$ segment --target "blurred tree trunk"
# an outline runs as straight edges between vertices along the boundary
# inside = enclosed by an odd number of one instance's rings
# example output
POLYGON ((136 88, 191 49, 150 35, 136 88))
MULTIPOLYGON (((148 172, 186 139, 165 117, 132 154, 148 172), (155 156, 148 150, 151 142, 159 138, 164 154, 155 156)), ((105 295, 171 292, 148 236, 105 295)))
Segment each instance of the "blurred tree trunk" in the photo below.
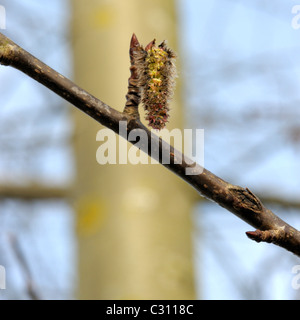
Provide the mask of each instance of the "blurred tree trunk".
MULTIPOLYGON (((74 110, 75 130, 75 149, 78 171, 76 189, 77 201, 76 205, 79 260, 79 276, 78 299, 195 299, 193 264, 191 214, 194 196, 194 191, 178 178, 159 165, 112 165, 99 165, 96 160, 96 152, 101 143, 96 141, 96 133, 102 127, 79 111, 74 110)), ((86 2, 78 0, 72 1, 72 23, 74 58, 74 79, 77 84, 117 109, 122 110, 125 104, 125 98, 129 74, 129 43, 133 31, 144 46, 155 37, 159 43, 166 38, 170 47, 176 50, 176 16, 174 0, 161 1, 121 0, 95 0, 86 2)), ((179 85, 177 85, 176 96, 171 105, 172 109, 168 129, 183 127, 183 116, 179 94, 179 85)))

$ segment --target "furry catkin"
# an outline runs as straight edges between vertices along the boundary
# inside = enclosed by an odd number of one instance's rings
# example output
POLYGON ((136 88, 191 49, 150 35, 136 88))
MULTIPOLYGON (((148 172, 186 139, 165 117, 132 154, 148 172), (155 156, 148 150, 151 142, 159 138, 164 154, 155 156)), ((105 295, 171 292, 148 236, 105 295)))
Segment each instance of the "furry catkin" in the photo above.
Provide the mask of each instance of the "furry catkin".
POLYGON ((166 47, 166 43, 162 42, 159 46, 155 46, 155 40, 154 40, 148 44, 145 49, 137 52, 136 61, 136 65, 139 78, 138 80, 138 84, 141 89, 141 100, 144 106, 146 113, 146 118, 149 122, 150 127, 160 130, 164 128, 169 116, 168 112, 169 110, 168 104, 172 97, 175 83, 174 79, 176 75, 176 70, 174 62, 175 58, 175 55, 172 50, 166 47))

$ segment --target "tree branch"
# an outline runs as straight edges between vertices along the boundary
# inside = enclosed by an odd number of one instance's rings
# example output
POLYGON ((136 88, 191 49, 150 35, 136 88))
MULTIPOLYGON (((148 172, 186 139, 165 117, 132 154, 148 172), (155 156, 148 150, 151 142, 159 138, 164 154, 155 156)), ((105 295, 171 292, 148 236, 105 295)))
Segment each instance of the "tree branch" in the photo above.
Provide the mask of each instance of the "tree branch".
MULTIPOLYGON (((264 207, 260 200, 248 189, 228 183, 204 168, 201 168, 198 164, 194 165, 187 157, 159 138, 159 157, 157 160, 167 168, 191 185, 203 196, 213 201, 233 213, 258 230, 245 233, 249 238, 258 241, 270 242, 292 252, 300 257, 300 232, 279 218, 270 210, 264 207), (164 164, 162 160, 162 155, 169 151, 170 157, 170 164, 164 164), (203 173, 193 175, 186 175, 186 169, 199 170, 203 173), (182 163, 177 163, 174 160, 178 157, 182 159, 182 163)), ((124 133, 119 132, 119 121, 126 121, 127 125, 127 132, 124 137, 128 140, 128 133, 135 129, 140 129, 147 133, 148 141, 139 147, 150 156, 153 156, 151 152, 151 145, 156 143, 158 138, 145 127, 139 120, 136 112, 128 112, 128 107, 132 106, 128 104, 125 112, 119 112, 93 96, 24 50, 2 34, 0 34, 0 64, 4 65, 11 66, 23 72, 51 90, 103 125, 112 130, 116 133, 124 135, 124 133)))
POLYGON ((65 187, 67 188, 55 187, 47 187, 43 185, 31 184, 25 186, 9 185, 0 185, 0 201, 7 198, 20 199, 28 201, 36 200, 40 199, 42 200, 67 198, 71 193, 71 188, 65 187))

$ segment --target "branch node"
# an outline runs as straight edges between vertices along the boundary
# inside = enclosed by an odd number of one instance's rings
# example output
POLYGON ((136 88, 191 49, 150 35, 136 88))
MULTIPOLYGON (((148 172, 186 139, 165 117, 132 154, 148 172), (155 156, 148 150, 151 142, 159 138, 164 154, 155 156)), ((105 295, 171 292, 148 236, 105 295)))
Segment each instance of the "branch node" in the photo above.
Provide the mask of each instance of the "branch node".
POLYGON ((263 206, 261 202, 257 197, 257 196, 252 193, 248 188, 234 187, 235 188, 230 188, 230 191, 235 194, 235 195, 239 201, 236 202, 236 205, 241 206, 245 209, 248 209, 256 213, 261 213, 263 206))

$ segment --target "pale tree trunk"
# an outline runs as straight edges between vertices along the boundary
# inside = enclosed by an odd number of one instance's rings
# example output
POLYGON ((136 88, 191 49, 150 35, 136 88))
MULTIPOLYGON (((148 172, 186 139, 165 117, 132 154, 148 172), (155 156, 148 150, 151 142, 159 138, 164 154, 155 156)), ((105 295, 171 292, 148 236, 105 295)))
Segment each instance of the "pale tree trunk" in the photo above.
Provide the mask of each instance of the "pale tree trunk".
MULTIPOLYGON (((195 299, 193 264, 191 212, 195 197, 195 192, 181 180, 161 166, 152 164, 136 165, 129 164, 123 165, 114 164, 101 165, 96 162, 96 152, 101 143, 96 141, 97 131, 103 127, 85 116, 79 110, 74 110, 75 130, 75 151, 77 162, 76 205, 79 265, 79 280, 78 297, 84 299, 195 299)), ((106 1, 102 0, 86 1, 75 0, 71 2, 73 11, 72 31, 74 55, 74 82, 121 112, 125 105, 125 98, 129 74, 129 45, 132 32, 136 33, 141 43, 145 45, 155 38, 160 42, 167 39, 169 46, 176 50, 176 21, 175 4, 173 0, 155 1, 128 0, 124 1, 116 0, 106 1)), ((177 84, 176 96, 171 105, 170 122, 168 129, 183 127, 183 112, 179 94, 180 90, 177 84)))

